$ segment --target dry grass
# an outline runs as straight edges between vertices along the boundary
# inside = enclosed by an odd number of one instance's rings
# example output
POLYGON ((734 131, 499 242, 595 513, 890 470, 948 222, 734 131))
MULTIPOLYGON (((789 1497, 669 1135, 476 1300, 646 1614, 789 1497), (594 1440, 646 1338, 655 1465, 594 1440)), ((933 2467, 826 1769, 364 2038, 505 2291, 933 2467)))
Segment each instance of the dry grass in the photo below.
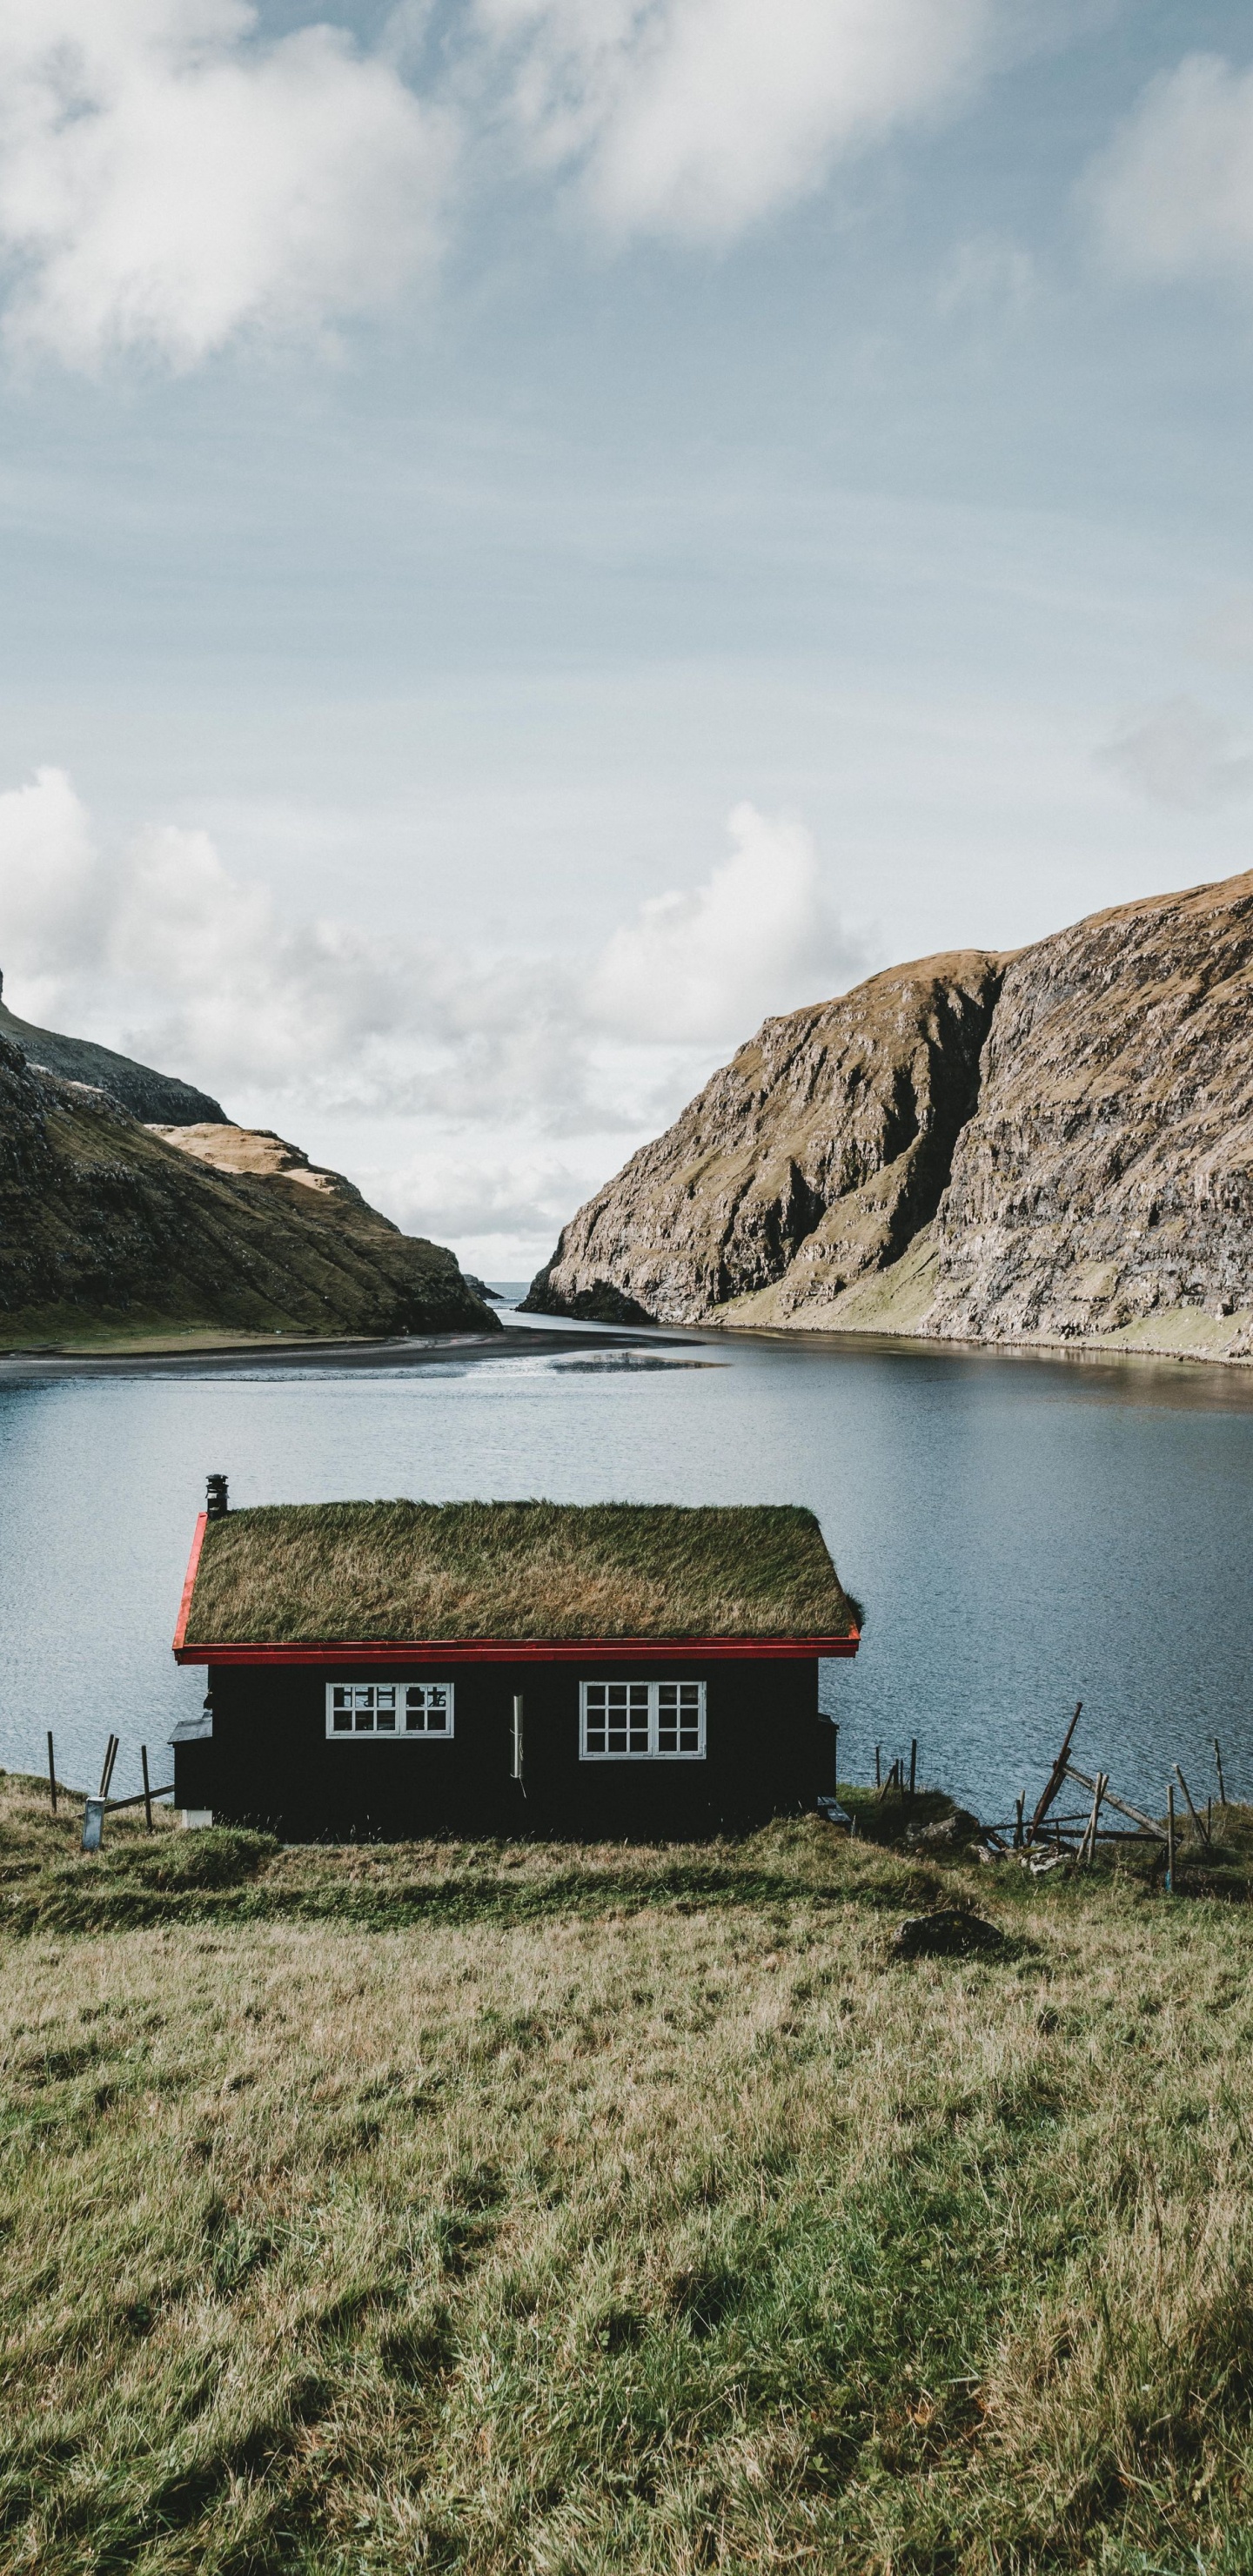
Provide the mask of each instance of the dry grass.
POLYGON ((854 1619, 813 1514, 797 1507, 711 1508, 615 1505, 573 1506, 545 1502, 430 1504, 395 1502, 272 1507, 232 1513, 207 1529, 187 1632, 188 1643, 319 1640, 834 1635, 847 1633, 854 1619))
POLYGON ((128 1881, 168 1907, 151 1928, 6 1937, 2 1994, 0 2566, 14 2570, 327 2576, 459 2567, 481 2576, 688 2576, 698 2570, 1045 2571, 1231 2576, 1250 2570, 1253 2348, 1253 1919, 1243 1906, 1165 1901, 1113 1874, 1064 1888, 841 1843, 811 1819, 708 1851, 555 1853, 539 1847, 278 1856, 256 1838, 115 1830, 106 1868, 77 1861, 18 1786, 0 1818, 12 1921, 59 1872, 102 1899, 128 1881), (937 1893, 976 1895, 1008 1937, 988 1961, 894 1963, 893 1922, 937 1893), (298 1920, 319 1889, 375 1904, 374 1918, 298 1920), (461 1888, 460 1918, 415 1897, 461 1888), (270 1919, 223 1912, 271 1890, 270 1919))

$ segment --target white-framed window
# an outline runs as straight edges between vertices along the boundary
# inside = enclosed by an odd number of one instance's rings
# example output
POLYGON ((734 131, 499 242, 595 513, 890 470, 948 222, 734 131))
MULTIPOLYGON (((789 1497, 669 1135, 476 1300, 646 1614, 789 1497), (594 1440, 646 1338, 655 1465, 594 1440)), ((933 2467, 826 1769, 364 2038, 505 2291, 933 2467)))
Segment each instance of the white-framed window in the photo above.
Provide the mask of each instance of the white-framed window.
POLYGON ((454 1691, 451 1683, 417 1682, 345 1682, 326 1685, 326 1735, 335 1741, 450 1739, 454 1731, 454 1691))
POLYGON ((699 1681, 651 1681, 647 1682, 583 1682, 580 1686, 580 1757, 583 1761, 638 1759, 703 1760, 706 1752, 706 1685, 699 1681))

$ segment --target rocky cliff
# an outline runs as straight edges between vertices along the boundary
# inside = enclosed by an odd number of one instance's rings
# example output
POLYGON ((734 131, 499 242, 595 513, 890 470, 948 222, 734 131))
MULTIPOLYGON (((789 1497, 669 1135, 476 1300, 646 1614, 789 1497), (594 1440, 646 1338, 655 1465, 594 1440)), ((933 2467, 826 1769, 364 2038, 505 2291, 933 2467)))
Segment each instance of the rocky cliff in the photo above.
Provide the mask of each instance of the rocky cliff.
POLYGON ((400 1233, 338 1175, 315 1171, 297 1149, 218 1122, 164 1133, 130 1118, 102 1091, 35 1071, 17 1046, 0 1035, 0 1344, 15 1345, 124 1333, 288 1331, 316 1335, 499 1330, 499 1318, 470 1291, 451 1252, 400 1233))
POLYGON ((1100 913, 1011 957, 965 953, 882 974, 838 1001, 769 1021, 663 1137, 637 1155, 571 1222, 527 1301, 542 1311, 631 1314, 662 1320, 1127 1347, 1230 1358, 1253 1357, 1253 875, 1100 913))
POLYGON ((1251 1355, 1253 1314, 1253 873, 1218 884, 1101 913, 1023 953, 1007 971, 985 1053, 977 1112, 963 1131, 934 1230, 934 1287, 921 1322, 929 1333, 985 1340, 1112 1338, 1148 1346, 1251 1355))
POLYGON ((877 976, 845 997, 767 1021, 660 1139, 642 1149, 573 1219, 525 1302, 530 1309, 618 1320, 693 1321, 769 1289, 778 1321, 807 1305, 827 1305, 862 1274, 890 1266, 934 1215, 949 1176, 956 1139, 976 1104, 979 1061, 1002 978, 1001 961, 980 951, 932 958, 877 976))

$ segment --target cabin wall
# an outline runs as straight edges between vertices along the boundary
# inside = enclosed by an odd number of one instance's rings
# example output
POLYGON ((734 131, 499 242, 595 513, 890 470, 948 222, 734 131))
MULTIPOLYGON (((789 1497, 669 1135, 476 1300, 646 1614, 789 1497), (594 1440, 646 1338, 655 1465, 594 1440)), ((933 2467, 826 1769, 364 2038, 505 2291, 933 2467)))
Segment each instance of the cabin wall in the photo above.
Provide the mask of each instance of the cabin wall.
POLYGON ((833 1785, 832 1729, 818 1714, 818 1659, 752 1659, 680 1664, 524 1664, 353 1666, 243 1666, 210 1669, 213 1738, 175 1746, 176 1803, 213 1812, 215 1820, 264 1828, 287 1840, 396 1840, 446 1835, 532 1835, 583 1840, 693 1838, 748 1829, 776 1815, 803 1811, 833 1785), (706 1754, 704 1760, 579 1760, 579 1681, 662 1679, 704 1680, 706 1687, 706 1754), (325 1692, 328 1681, 447 1680, 455 1687, 455 1728, 451 1740, 326 1739, 325 1692), (524 1699, 524 1788, 511 1779, 513 1694, 524 1699))

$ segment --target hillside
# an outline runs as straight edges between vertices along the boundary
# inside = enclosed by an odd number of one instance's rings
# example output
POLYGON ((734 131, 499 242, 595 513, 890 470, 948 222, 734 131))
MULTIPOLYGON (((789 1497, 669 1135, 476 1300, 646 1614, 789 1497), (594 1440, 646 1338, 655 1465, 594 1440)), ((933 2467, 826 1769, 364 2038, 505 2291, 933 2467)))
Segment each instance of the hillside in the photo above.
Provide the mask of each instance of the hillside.
POLYGON ((978 951, 931 959, 879 975, 847 996, 767 1021, 661 1138, 643 1149, 575 1217, 525 1301, 528 1308, 609 1320, 695 1321, 733 1301, 786 1281, 789 1305, 830 1302, 853 1278, 894 1261, 933 1215, 949 1174, 956 1139, 977 1098, 979 1059, 1001 979, 1000 961, 978 951))
MULTIPOLYGON (((957 1839, 890 1849, 805 1816, 714 1846, 424 1844, 279 1850, 264 1836, 111 1815, 100 1855, 80 1855, 81 1802, 0 1777, 0 2062, 4 2076, 0 2483, 5 2569, 146 2576, 519 2576, 519 2571, 746 2576, 1010 2576, 1237 2576, 1248 2567, 1253 2174, 1252 1921, 1189 1856, 1176 1899, 1131 1846, 1074 1873, 981 1865, 957 1839), (901 1923, 971 1907, 991 1931, 966 1955, 906 1955, 901 1923)), ((1224 1811, 1235 1895, 1245 1891, 1253 1817, 1224 1811)), ((883 1810, 842 1787, 864 1830, 883 1810)))
POLYGON ((205 1120, 220 1121, 226 1114, 216 1101, 193 1086, 92 1042, 52 1032, 18 1018, 3 1004, 3 979, 0 975, 0 1036, 18 1047, 30 1065, 66 1081, 84 1083, 104 1091, 115 1104, 139 1121, 160 1121, 172 1126, 205 1120))
POLYGON ((1007 958, 973 952, 888 971, 838 1000, 768 1021, 661 1139, 645 1148, 574 1217, 526 1300, 533 1311, 998 1341, 1088 1344, 1237 1359, 1253 1353, 1253 874, 1105 911, 1007 958))
MULTIPOLYGON (((304 1157, 277 1139, 259 1140, 253 1158, 224 1142, 217 1164, 204 1152, 205 1126, 174 1130, 180 1141, 125 1114, 105 1092, 36 1072, 16 1045, 0 1035, 0 1338, 6 1345, 169 1331, 285 1332, 362 1335, 500 1329, 498 1317, 467 1287, 452 1253, 423 1239, 404 1236, 337 1175, 313 1172, 304 1157)), ((248 1132, 222 1125, 222 1139, 243 1139, 248 1132)))

